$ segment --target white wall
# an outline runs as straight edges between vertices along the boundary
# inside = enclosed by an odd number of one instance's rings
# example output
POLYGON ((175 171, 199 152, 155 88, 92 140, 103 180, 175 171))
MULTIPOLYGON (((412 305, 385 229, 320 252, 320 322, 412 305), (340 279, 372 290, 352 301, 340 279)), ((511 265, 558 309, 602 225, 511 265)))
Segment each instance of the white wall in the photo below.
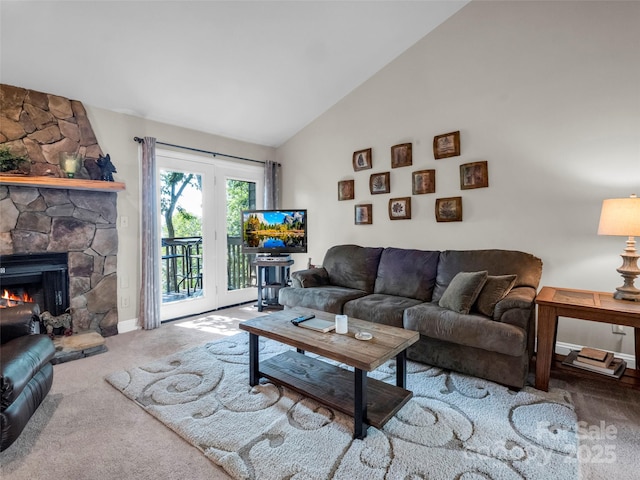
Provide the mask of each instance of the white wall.
MULTIPOLYGON (((138 314, 140 285, 140 212, 149 206, 140 204, 140 174, 139 145, 132 139, 136 136, 141 137, 149 136, 156 137, 157 141, 223 153, 258 160, 274 159, 276 154, 275 149, 233 140, 113 112, 85 105, 92 126, 104 154, 109 153, 118 173, 114 174, 115 180, 126 183, 126 190, 118 194, 118 230, 119 240, 118 263, 118 292, 119 328, 121 332, 134 326, 138 314), (128 217, 128 226, 124 227, 122 223, 122 216, 128 217), (124 308, 123 301, 130 306, 124 308)), ((158 145, 158 149, 168 147, 158 145)))
MULTIPOLYGON (((309 208, 309 257, 320 264, 327 248, 338 243, 430 249, 507 248, 531 252, 545 262, 541 285, 612 291, 623 282, 617 271, 625 238, 596 236, 601 200, 640 192, 640 2, 485 2, 471 3, 278 149, 278 160, 284 164, 284 208, 309 208), (436 194, 412 196, 412 220, 390 221, 386 210, 389 198, 411 195, 411 171, 436 168, 436 194), (489 167, 489 188, 460 191, 459 164, 487 159, 489 167), (463 196, 463 223, 437 223, 433 215, 436 197, 463 196), (433 136, 460 129, 462 156, 435 161, 432 152, 433 136), (406 142, 413 142, 413 166, 390 170, 390 146, 406 142), (370 196, 368 186, 370 173, 391 171, 391 194, 370 196), (350 161, 353 151, 373 147, 373 169, 354 172, 350 161), (373 225, 354 226, 354 204, 373 203, 373 225), (337 202, 337 181, 355 178, 356 200, 337 202)), ((633 331, 626 327, 626 336, 613 335, 610 326, 561 318, 558 340, 633 353, 633 331)))

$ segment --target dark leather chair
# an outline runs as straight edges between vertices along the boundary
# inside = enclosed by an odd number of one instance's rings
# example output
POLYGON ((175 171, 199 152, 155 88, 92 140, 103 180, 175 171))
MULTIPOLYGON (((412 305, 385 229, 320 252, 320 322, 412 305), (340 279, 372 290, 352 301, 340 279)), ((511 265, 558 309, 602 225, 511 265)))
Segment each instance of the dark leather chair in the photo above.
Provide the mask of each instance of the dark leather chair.
POLYGON ((46 335, 40 334, 39 308, 37 304, 28 303, 23 305, 0 309, 0 451, 4 451, 17 439, 33 414, 49 392, 53 381, 53 369, 51 361, 55 353, 55 348, 51 339, 46 335))

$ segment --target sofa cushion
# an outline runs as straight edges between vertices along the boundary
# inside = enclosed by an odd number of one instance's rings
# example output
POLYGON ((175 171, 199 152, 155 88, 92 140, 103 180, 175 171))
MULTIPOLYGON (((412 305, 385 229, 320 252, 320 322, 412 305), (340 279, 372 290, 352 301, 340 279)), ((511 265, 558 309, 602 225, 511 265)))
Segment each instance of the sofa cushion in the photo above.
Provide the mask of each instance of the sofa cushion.
POLYGON ((480 271, 478 272, 459 272, 451 281, 439 301, 439 306, 467 315, 487 280, 488 271, 480 271))
POLYGON ((431 303, 423 303, 405 310, 403 324, 404 328, 417 331, 422 335, 449 342, 513 356, 519 356, 524 354, 527 348, 527 335, 525 331, 517 326, 494 321, 478 314, 460 314, 431 303))
POLYGON ((373 293, 374 286, 380 258, 383 248, 362 247, 355 245, 339 245, 330 248, 327 252, 323 261, 323 267, 327 270, 329 277, 329 284, 338 286, 350 288, 363 291, 369 293, 373 293))
POLYGON ((357 299, 348 301, 343 308, 343 313, 349 316, 376 323, 403 328, 403 314, 405 309, 422 303, 420 300, 410 298, 380 294, 372 294, 357 299))
POLYGON ((321 286, 323 287, 301 288, 287 287, 279 290, 279 304, 290 307, 302 307, 314 309, 332 313, 341 314, 344 304, 348 301, 367 295, 364 291, 334 286, 321 286))
POLYGON ((437 271, 437 265, 440 251, 428 251, 394 248, 385 248, 381 255, 375 283, 374 293, 399 296, 421 300, 426 302, 431 300, 437 271))
POLYGON ((496 304, 506 296, 510 291, 515 283, 517 276, 515 275, 509 275, 493 276, 489 275, 477 299, 472 308, 473 311, 476 311, 492 318, 493 316, 496 304))
POLYGON ((516 274, 517 278, 514 287, 527 286, 537 290, 542 272, 542 260, 530 254, 518 251, 493 249, 479 250, 457 251, 451 250, 440 252, 436 282, 433 295, 433 301, 438 301, 455 275, 459 272, 464 271, 469 272, 487 270, 489 275, 503 275, 516 274))

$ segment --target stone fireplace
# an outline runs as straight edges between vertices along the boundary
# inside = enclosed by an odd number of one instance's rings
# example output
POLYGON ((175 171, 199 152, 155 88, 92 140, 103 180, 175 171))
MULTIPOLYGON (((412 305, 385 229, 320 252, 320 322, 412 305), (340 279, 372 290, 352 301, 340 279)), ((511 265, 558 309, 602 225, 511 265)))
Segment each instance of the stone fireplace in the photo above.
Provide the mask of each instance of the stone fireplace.
MULTIPOLYGON (((117 216, 116 193, 109 192, 55 188, 43 188, 1 185, 0 190, 0 267, 16 255, 23 255, 62 253, 67 255, 68 289, 68 302, 72 318, 74 332, 96 331, 104 336, 117 335, 117 280, 116 271, 118 240, 116 225, 117 216)), ((43 282, 45 290, 47 282, 43 282)))
MULTIPOLYGON (((26 176, 12 176, 8 173, 0 173, 0 270, 6 265, 30 263, 39 255, 63 254, 65 275, 54 280, 52 276, 32 272, 24 279, 35 280, 20 288, 38 290, 40 284, 45 291, 36 299, 42 311, 54 308, 53 315, 68 307, 72 315, 73 329, 75 333, 96 332, 104 336, 117 335, 117 282, 116 271, 118 240, 116 225, 117 215, 116 192, 125 188, 123 184, 99 181, 101 172, 96 160, 103 154, 81 102, 58 96, 0 83, 0 145, 14 154, 28 158, 30 174, 26 176), (74 179, 65 178, 59 164, 59 153, 75 153, 84 158, 84 164, 74 179), (65 285, 59 285, 64 277, 65 285)), ((8 281, 14 285, 18 280, 14 277, 8 281)))

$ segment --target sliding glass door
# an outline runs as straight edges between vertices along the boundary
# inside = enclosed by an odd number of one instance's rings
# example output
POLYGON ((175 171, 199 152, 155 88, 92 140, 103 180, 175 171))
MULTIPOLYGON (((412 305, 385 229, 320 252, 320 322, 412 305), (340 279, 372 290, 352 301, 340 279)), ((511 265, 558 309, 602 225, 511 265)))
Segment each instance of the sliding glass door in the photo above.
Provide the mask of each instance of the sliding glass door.
POLYGON ((159 181, 159 204, 157 210, 161 230, 158 235, 160 246, 160 257, 157 263, 161 273, 162 294, 161 319, 167 320, 214 310, 226 306, 250 301, 256 298, 255 277, 250 258, 241 253, 239 237, 240 210, 248 208, 259 208, 256 198, 262 198, 263 179, 263 168, 259 165, 239 165, 202 156, 159 150, 157 154, 157 173, 159 181))

